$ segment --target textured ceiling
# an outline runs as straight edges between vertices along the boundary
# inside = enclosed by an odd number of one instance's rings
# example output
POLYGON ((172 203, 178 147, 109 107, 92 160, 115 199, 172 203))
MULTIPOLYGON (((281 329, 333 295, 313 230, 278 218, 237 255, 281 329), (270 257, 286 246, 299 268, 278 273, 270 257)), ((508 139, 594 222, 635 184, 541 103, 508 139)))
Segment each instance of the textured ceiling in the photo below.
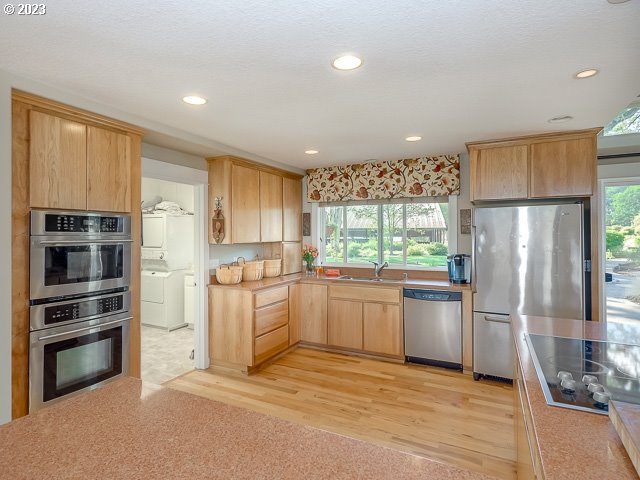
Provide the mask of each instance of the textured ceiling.
POLYGON ((275 161, 301 168, 428 154, 464 152, 464 142, 520 134, 601 126, 640 94, 640 0, 612 6, 606 0, 434 1, 346 0, 284 1, 193 0, 189 2, 96 0, 89 2, 61 0, 47 3, 46 16, 0 15, 0 69, 62 88, 94 100, 275 161), (330 67, 331 59, 348 51, 363 57, 365 66, 352 72, 339 72, 330 67), (197 108, 184 105, 179 98, 192 92, 210 99, 207 106, 197 108), (593 79, 577 81, 571 77, 576 71, 592 66, 602 69, 593 79), (575 120, 555 126, 547 123, 549 117, 571 114, 575 120), (403 137, 413 134, 424 136, 421 142, 408 144, 403 137), (302 153, 307 148, 317 148, 321 154, 309 157, 302 153))

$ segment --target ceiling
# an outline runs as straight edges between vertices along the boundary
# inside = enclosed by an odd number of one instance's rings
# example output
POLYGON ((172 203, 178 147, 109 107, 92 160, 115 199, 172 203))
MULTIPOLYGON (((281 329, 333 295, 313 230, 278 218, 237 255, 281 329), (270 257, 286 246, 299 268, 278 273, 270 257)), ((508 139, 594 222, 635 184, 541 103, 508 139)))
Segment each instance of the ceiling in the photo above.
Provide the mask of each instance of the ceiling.
POLYGON ((464 142, 522 134, 602 126, 640 94, 640 0, 614 5, 604 0, 539 0, 503 1, 451 0, 447 2, 368 0, 265 1, 261 0, 124 1, 98 0, 83 4, 69 0, 48 2, 46 16, 0 16, 0 69, 64 89, 95 101, 267 159, 300 168, 464 151, 464 142), (355 71, 343 72, 331 68, 331 59, 348 51, 363 57, 364 65, 355 71), (187 106, 180 99, 187 94, 198 94, 210 100, 204 107, 187 106), (572 78, 577 71, 590 67, 600 68, 600 74, 584 81, 572 78), (546 120, 559 115, 572 115, 573 121, 552 125, 546 120), (404 141, 407 135, 422 135, 423 141, 410 143, 404 141), (304 155, 304 149, 319 149, 318 155, 304 155))

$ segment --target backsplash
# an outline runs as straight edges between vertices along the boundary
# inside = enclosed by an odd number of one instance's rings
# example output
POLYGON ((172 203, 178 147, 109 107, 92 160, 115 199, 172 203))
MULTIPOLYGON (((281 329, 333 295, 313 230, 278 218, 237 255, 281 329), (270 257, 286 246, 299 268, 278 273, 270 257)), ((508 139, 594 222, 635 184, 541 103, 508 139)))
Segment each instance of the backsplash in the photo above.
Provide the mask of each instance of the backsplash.
POLYGON ((239 257, 243 257, 247 260, 251 260, 257 255, 264 257, 264 248, 262 244, 235 244, 233 245, 209 245, 209 268, 214 269, 223 264, 227 264, 232 262, 239 257))

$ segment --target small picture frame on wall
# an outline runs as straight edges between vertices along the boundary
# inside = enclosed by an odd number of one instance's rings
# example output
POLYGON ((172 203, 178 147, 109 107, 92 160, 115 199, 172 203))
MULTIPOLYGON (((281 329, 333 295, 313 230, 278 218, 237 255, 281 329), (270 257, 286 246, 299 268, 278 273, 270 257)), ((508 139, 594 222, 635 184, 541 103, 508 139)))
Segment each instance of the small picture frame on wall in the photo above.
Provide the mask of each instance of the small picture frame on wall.
POLYGON ((310 236, 311 234, 311 214, 309 213, 303 213, 302 216, 302 232, 303 236, 310 236))
POLYGON ((471 209, 460 209, 459 215, 460 223, 460 234, 471 234, 471 209))

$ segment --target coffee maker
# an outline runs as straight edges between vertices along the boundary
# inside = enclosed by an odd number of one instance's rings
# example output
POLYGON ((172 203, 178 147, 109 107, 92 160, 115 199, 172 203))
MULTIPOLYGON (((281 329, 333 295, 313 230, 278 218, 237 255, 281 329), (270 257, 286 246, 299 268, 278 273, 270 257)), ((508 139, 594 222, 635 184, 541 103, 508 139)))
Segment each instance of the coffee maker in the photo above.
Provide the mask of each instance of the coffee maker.
POLYGON ((449 281, 456 284, 465 284, 471 282, 471 256, 467 254, 454 254, 447 257, 449 281))

